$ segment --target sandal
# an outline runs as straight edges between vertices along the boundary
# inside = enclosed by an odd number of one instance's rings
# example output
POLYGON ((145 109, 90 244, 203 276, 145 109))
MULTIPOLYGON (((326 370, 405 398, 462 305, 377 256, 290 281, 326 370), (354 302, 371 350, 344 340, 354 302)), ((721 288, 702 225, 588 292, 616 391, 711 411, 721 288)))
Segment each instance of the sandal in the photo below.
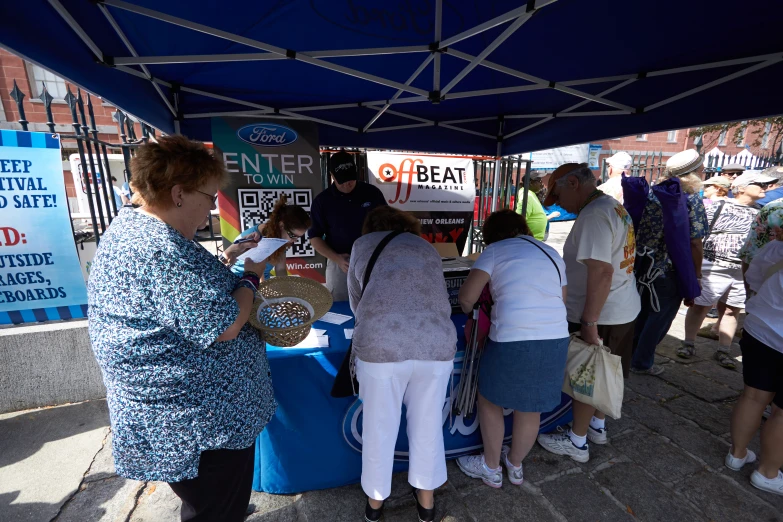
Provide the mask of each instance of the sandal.
POLYGON ((728 352, 718 350, 715 352, 714 357, 722 367, 733 370, 737 369, 736 368, 736 364, 734 360, 733 360, 728 352))
POLYGON ((685 341, 681 341, 681 346, 676 350, 676 355, 681 358, 688 359, 695 355, 695 346, 691 343, 686 343, 685 341))

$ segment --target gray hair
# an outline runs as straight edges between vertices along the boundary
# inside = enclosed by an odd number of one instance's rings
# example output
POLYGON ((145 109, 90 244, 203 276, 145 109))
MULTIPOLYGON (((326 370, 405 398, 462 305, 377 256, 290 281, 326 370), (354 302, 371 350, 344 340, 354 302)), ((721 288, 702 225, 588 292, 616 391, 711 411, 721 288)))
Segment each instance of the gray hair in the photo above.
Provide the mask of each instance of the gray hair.
POLYGON ((559 186, 564 186, 567 182, 568 178, 572 177, 576 177, 580 184, 591 184, 595 185, 597 181, 591 169, 587 165, 586 163, 582 163, 575 169, 567 173, 561 178, 557 180, 556 184, 559 186))

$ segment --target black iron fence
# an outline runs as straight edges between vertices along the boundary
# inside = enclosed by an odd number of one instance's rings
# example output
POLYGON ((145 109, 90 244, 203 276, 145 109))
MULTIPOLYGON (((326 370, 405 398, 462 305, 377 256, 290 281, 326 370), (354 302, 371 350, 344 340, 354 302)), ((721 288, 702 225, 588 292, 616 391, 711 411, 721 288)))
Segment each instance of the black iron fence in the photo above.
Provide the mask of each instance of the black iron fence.
MULTIPOLYGON (((123 183, 129 187, 131 176, 130 162, 137 148, 156 136, 155 129, 140 121, 141 137, 137 135, 134 120, 117 108, 114 117, 117 124, 120 143, 111 143, 100 139, 91 95, 86 92, 86 100, 79 88, 74 96, 69 85, 64 100, 70 110, 73 133, 58 133, 63 148, 77 149, 81 171, 74 178, 74 191, 85 191, 89 214, 89 218, 83 218, 71 208, 71 202, 66 198, 76 245, 89 241, 99 244, 101 237, 120 210, 116 201, 109 162, 109 149, 120 149, 123 157, 123 183), (85 221, 89 223, 85 226, 81 225, 85 221), (80 186, 77 179, 82 181, 80 186)), ((28 131, 29 123, 26 119, 23 101, 26 96, 14 81, 14 89, 9 93, 16 103, 19 116, 18 123, 22 131, 28 131)), ((51 105, 54 100, 43 82, 39 98, 45 108, 49 133, 57 133, 51 105)), ((200 232, 195 239, 203 241, 214 241, 218 250, 222 249, 219 227, 215 228, 211 218, 206 229, 200 232)))
MULTIPOLYGON (((632 159, 632 163, 629 175, 633 177, 645 177, 649 183, 653 183, 659 179, 664 173, 666 160, 662 151, 644 151, 640 152, 630 153, 632 159)), ((609 150, 607 156, 601 160, 601 174, 600 179, 605 182, 608 179, 607 164, 606 160, 618 151, 609 150)))
POLYGON ((747 170, 762 170, 774 165, 780 164, 781 160, 780 156, 771 154, 760 156, 756 156, 748 154, 740 154, 732 156, 725 154, 712 154, 705 157, 707 165, 704 170, 705 177, 711 177, 720 171, 722 167, 728 164, 740 164, 747 170))
MULTIPOLYGON (((474 161, 474 170, 476 181, 476 200, 471 230, 468 239, 468 253, 481 252, 484 247, 482 229, 485 220, 493 210, 493 190, 496 171, 498 176, 498 191, 494 210, 513 209, 517 207, 520 189, 528 188, 530 176, 531 162, 520 157, 506 157, 499 160, 489 159, 474 161)), ((526 190, 523 194, 521 209, 526 209, 526 197, 538 197, 526 190)))

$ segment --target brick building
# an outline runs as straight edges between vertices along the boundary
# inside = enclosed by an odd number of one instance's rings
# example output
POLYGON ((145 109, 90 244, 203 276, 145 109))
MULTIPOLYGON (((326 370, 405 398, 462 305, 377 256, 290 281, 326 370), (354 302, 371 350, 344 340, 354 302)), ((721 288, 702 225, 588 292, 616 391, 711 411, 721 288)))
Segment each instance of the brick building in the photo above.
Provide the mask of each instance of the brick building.
MULTIPOLYGON (((74 134, 70 109, 64 100, 69 82, 0 48, 0 129, 20 130, 17 104, 10 94, 14 86, 14 80, 25 96, 23 104, 29 131, 48 132, 47 117, 44 104, 39 98, 43 81, 53 99, 51 106, 56 132, 64 134, 74 134)), ((96 96, 92 100, 99 140, 118 144, 121 140, 117 123, 113 118, 116 111, 114 107, 96 96)), ((73 180, 70 171, 69 156, 78 152, 76 142, 72 140, 64 139, 62 145, 63 167, 68 199, 76 197, 73 180)), ((109 148, 108 153, 121 154, 121 150, 109 148)), ((136 130, 137 137, 142 135, 140 127, 137 123, 136 130)), ((77 87, 70 84, 71 90, 75 96, 77 87)), ((82 91, 86 103, 87 94, 82 91)))

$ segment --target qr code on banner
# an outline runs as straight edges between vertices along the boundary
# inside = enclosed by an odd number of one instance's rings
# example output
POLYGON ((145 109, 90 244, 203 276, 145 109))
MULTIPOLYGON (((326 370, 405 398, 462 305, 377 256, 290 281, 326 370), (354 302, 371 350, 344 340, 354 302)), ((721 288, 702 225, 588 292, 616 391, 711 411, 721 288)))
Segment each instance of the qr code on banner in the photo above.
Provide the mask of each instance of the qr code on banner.
MULTIPOLYGON (((267 222, 275 204, 283 193, 288 197, 288 204, 297 205, 305 209, 309 213, 311 208, 312 198, 312 189, 238 189, 239 209, 242 230, 267 222)), ((310 257, 315 256, 315 250, 305 236, 296 241, 289 249, 288 257, 310 257)))

